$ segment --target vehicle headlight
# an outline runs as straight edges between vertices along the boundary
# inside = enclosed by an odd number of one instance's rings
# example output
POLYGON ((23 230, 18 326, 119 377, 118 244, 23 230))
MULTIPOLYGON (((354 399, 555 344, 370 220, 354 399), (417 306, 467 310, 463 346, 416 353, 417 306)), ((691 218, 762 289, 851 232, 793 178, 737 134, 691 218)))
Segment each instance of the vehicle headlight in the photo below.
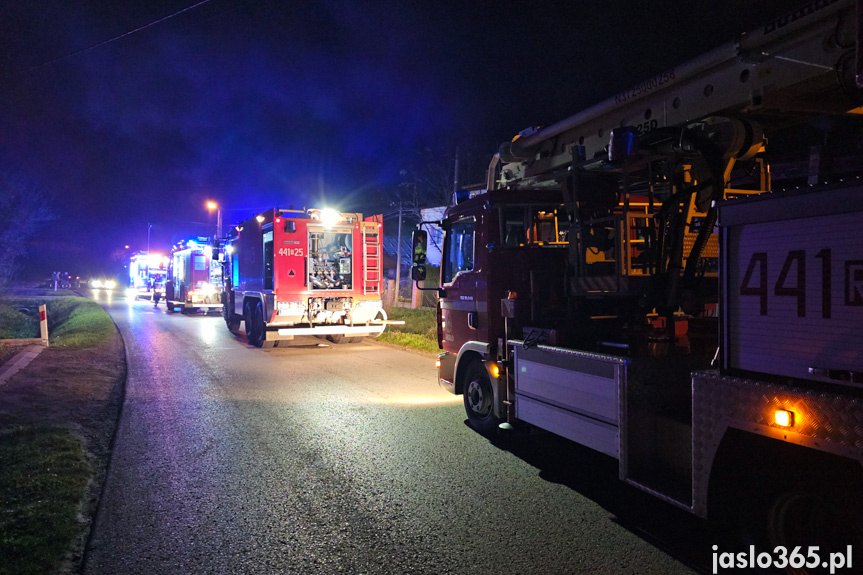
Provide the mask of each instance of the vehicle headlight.
POLYGON ((112 280, 107 280, 105 283, 105 287, 109 289, 112 289, 116 287, 116 282, 112 280))

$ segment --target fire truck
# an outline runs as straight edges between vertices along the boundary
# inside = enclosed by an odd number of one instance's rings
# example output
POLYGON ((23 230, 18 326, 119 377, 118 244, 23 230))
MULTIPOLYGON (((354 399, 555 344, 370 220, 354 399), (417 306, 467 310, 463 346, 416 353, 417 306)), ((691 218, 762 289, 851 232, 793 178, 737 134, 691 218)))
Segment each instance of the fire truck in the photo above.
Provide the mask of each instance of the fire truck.
POLYGON ((334 343, 356 343, 366 336, 377 336, 385 329, 386 314, 382 306, 382 215, 363 218, 361 213, 340 213, 331 209, 292 210, 275 208, 244 221, 232 229, 224 243, 224 316, 229 330, 236 332, 243 321, 249 343, 257 347, 273 347, 299 336, 310 335, 323 337, 334 343))
POLYGON ((154 290, 163 289, 167 272, 169 258, 157 253, 142 252, 131 256, 129 268, 130 280, 129 286, 130 297, 152 299, 154 290))
POLYGON ((222 307, 222 271, 220 262, 215 258, 211 238, 199 236, 192 239, 182 241, 174 246, 168 266, 167 279, 165 285, 165 297, 168 312, 178 311, 185 313, 219 311, 222 307))
MULTIPOLYGON (((617 459, 620 480, 699 516, 727 522, 762 537, 772 545, 821 545, 821 551, 857 552, 863 539, 863 274, 863 183, 853 175, 863 164, 852 139, 843 158, 823 155, 824 134, 807 137, 811 126, 845 127, 859 137, 857 71, 861 69, 855 6, 851 1, 813 2, 684 65, 669 69, 551 127, 526 130, 493 155, 485 191, 449 207, 441 224, 445 232, 438 306, 439 384, 463 398, 470 426, 488 436, 504 429, 542 428, 617 459), (771 165, 776 173, 804 167, 791 190, 772 189, 771 165), (816 175, 830 160, 835 176, 826 182, 816 175)), ((414 279, 423 279, 423 230, 416 235, 414 279)), ((816 559, 805 556, 803 569, 813 567, 816 559)))

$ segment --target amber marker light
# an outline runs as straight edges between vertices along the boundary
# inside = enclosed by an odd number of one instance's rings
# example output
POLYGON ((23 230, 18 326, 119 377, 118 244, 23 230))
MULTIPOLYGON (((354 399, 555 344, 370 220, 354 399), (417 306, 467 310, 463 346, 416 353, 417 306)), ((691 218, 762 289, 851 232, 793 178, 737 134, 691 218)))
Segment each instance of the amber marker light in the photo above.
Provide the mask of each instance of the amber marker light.
POLYGON ((494 363, 490 363, 489 366, 489 374, 494 378, 499 378, 501 371, 500 367, 498 364, 494 363))
POLYGON ((436 369, 440 369, 441 364, 441 360, 439 358, 435 360, 435 365, 436 369))
POLYGON ((774 423, 779 426, 784 427, 792 427, 794 424, 794 414, 792 411, 784 410, 775 410, 774 417, 774 423))

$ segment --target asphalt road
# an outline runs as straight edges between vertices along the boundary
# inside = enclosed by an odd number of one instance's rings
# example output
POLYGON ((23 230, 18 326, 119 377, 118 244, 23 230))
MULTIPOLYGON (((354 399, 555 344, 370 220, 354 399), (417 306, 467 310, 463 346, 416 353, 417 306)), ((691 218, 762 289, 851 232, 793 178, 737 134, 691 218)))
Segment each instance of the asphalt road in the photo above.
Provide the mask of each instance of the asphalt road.
POLYGON ((119 327, 127 346, 129 378, 107 482, 86 556, 86 574, 273 573, 663 573, 691 573, 693 562, 709 566, 711 538, 699 521, 617 481, 616 461, 545 434, 518 435, 490 443, 466 425, 461 399, 438 389, 433 359, 376 344, 326 345, 311 337, 287 349, 261 350, 248 346, 243 335, 231 335, 220 316, 182 316, 145 302, 102 301, 119 327))

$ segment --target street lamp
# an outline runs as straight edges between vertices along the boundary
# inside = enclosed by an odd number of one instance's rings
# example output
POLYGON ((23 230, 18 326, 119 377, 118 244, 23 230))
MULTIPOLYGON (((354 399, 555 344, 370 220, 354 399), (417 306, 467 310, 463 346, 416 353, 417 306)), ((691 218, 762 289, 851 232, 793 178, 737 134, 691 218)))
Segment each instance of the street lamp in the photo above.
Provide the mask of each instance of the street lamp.
POLYGON ((206 205, 209 210, 217 210, 217 232, 216 237, 220 238, 222 233, 221 228, 221 211, 220 207, 217 203, 212 201, 208 201, 206 205))

